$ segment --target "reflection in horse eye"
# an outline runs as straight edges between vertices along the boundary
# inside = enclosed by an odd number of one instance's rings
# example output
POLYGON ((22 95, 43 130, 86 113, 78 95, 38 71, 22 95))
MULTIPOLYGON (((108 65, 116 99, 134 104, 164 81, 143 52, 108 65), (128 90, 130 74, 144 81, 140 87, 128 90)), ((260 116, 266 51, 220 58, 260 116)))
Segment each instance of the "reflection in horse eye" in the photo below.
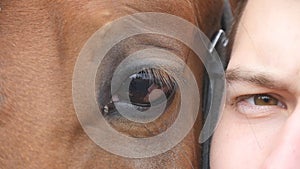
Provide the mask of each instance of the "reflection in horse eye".
MULTIPOLYGON (((167 99, 172 95, 174 94, 175 88, 175 83, 174 79, 169 76, 168 74, 163 71, 156 69, 146 69, 132 75, 129 77, 131 81, 129 88, 129 97, 132 104, 138 106, 146 107, 150 107, 151 106, 149 98, 150 93, 157 89, 162 90, 167 99)), ((153 104, 159 104, 162 98, 162 93, 155 94, 155 91, 153 96, 152 94, 152 99, 154 100, 153 104)))
POLYGON ((129 89, 124 89, 126 85, 121 84, 119 91, 114 94, 111 99, 110 103, 103 107, 103 110, 105 114, 116 111, 114 105, 115 102, 121 102, 129 105, 127 106, 132 106, 136 109, 140 111, 144 111, 148 110, 151 106, 155 106, 161 104, 166 97, 167 101, 167 105, 171 103, 174 96, 177 90, 177 84, 174 78, 168 75, 165 71, 153 68, 143 69, 140 71, 131 75, 125 80, 124 84, 128 81, 130 82, 129 89), (126 101, 129 95, 130 103, 126 101), (164 92, 157 92, 155 91, 160 90, 164 92), (150 93, 151 95, 151 101, 150 98, 150 93))

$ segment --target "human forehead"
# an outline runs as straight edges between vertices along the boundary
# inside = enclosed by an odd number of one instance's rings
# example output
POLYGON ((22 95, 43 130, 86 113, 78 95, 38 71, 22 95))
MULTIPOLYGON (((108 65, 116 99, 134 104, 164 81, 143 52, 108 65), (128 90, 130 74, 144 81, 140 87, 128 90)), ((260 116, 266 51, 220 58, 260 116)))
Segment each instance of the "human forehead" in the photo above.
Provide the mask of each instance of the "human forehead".
POLYGON ((279 74, 291 76, 299 76, 300 68, 300 57, 299 53, 300 41, 300 33, 299 29, 300 25, 300 1, 294 1, 290 0, 286 1, 280 0, 271 1, 265 0, 252 0, 248 2, 242 17, 241 21, 238 26, 235 42, 233 49, 231 60, 229 64, 229 68, 243 65, 241 66, 276 72, 279 74))

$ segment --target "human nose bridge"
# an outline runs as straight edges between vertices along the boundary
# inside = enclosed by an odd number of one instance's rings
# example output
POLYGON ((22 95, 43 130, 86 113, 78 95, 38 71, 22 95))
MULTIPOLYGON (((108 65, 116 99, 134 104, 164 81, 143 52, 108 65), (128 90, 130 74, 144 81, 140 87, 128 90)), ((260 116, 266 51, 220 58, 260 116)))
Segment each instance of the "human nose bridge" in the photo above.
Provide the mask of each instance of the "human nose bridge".
POLYGON ((277 135, 276 140, 274 140, 274 144, 273 148, 270 152, 265 161, 262 168, 265 169, 283 169, 281 168, 290 169, 298 169, 300 165, 300 105, 298 105, 294 110, 293 112, 288 118, 280 131, 277 135))

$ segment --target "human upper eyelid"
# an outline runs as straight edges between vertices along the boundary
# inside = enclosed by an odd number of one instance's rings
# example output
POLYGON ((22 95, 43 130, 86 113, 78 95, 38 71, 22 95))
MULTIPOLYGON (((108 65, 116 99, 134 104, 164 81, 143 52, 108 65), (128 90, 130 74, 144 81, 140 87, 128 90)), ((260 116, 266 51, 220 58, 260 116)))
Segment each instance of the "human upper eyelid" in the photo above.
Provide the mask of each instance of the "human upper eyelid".
POLYGON ((227 85, 226 91, 227 95, 226 94, 227 101, 231 101, 235 100, 239 98, 244 98, 248 97, 252 95, 261 94, 267 94, 272 96, 280 100, 285 102, 292 107, 296 106, 297 102, 297 98, 294 93, 291 93, 290 91, 274 89, 267 88, 256 86, 254 86, 250 84, 239 82, 235 82, 230 85, 227 85))

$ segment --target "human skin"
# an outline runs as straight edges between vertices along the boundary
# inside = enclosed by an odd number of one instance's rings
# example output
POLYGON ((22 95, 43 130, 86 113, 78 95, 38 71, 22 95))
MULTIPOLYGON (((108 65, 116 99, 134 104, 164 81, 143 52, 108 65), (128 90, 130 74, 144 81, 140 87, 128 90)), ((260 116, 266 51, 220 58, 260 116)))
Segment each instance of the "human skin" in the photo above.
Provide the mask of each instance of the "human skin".
POLYGON ((300 10, 300 2, 292 0, 250 0, 247 5, 238 26, 231 57, 226 75, 227 81, 227 93, 226 104, 218 126, 214 134, 211 149, 211 169, 297 169, 300 165, 300 107, 299 103, 300 95, 300 58, 299 54, 300 38, 299 26, 300 10))
MULTIPOLYGON (((200 27, 209 38, 218 30, 221 16, 222 1, 216 0, 187 1, 183 0, 117 0, 113 1, 95 0, 0 0, 0 138, 0 168, 11 169, 30 169, 53 168, 57 169, 74 168, 88 168, 121 169, 134 168, 140 169, 165 168, 176 168, 180 169, 199 168, 201 161, 201 149, 198 140, 201 127, 200 115, 194 127, 182 141, 170 150, 154 157, 135 159, 121 157, 106 151, 94 143, 83 130, 76 116, 72 98, 72 81, 74 66, 77 58, 82 47, 93 33, 108 23, 123 16, 139 12, 163 12, 181 17, 200 27)), ((193 59, 192 52, 180 42, 161 37, 145 36, 134 38, 122 44, 115 53, 127 54, 144 48, 155 47, 169 50, 183 59, 192 70, 199 85, 197 90, 201 92, 203 69, 201 62, 193 59)), ((135 126, 130 123, 122 124, 114 121, 118 129, 123 130, 131 129, 129 135, 148 137, 147 127, 135 126)), ((174 105, 166 111, 171 114, 177 110, 174 105)), ((106 64, 104 69, 111 69, 113 64, 106 64)), ((117 55, 108 62, 113 63, 117 55)), ((187 36, 190 32, 184 32, 187 36)), ((151 129, 155 127, 147 126, 151 129)))

